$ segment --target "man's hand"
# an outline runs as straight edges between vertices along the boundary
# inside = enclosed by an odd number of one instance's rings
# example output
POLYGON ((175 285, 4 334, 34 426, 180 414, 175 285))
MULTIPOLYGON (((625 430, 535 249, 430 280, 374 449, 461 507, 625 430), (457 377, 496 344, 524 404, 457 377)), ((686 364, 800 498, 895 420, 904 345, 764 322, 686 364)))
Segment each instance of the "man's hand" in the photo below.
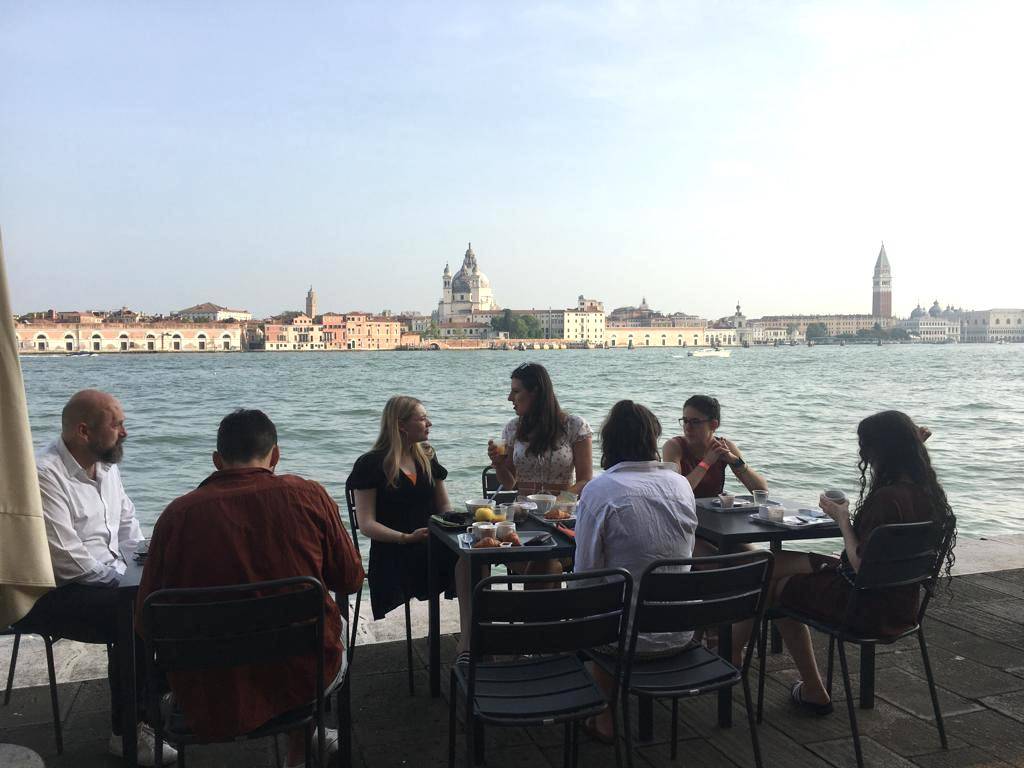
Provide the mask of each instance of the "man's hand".
POLYGON ((924 426, 917 427, 918 435, 922 443, 927 441, 931 437, 932 433, 930 429, 924 426))

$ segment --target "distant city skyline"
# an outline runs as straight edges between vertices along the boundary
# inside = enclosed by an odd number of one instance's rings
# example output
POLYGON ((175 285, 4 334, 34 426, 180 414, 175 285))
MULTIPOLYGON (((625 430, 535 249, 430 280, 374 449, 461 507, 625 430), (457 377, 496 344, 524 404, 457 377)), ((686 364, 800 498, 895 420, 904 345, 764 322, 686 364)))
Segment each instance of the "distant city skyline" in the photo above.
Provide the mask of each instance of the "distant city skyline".
POLYGON ((569 307, 580 294, 602 300, 607 309, 638 303, 713 318, 729 314, 738 299, 747 315, 871 312, 871 267, 883 239, 892 265, 892 313, 902 316, 933 301, 976 309, 1024 306, 1024 234, 1018 224, 1019 179, 1024 176, 1024 103, 1013 97, 1024 58, 1016 39, 1024 8, 1013 2, 823 2, 815 4, 568 2, 469 5, 457 3, 367 5, 228 1, 211 4, 38 3, 8 0, 0 30, 0 88, 5 116, 0 133, 0 218, 14 311, 119 307, 162 313, 209 301, 263 316, 301 307, 311 283, 321 310, 432 310, 440 299, 439 271, 472 243, 503 307, 569 307))

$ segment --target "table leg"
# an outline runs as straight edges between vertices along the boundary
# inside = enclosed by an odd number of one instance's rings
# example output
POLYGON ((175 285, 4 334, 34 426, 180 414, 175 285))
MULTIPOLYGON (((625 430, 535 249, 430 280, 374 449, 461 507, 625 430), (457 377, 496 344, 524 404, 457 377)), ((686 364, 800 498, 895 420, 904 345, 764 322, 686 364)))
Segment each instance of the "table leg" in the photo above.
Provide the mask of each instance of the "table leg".
POLYGON ((115 651, 118 655, 122 717, 122 743, 124 762, 131 767, 137 765, 137 724, 138 720, 136 680, 134 618, 134 593, 125 596, 119 601, 117 627, 117 644, 115 651))
MULTIPOLYGON (((648 743, 653 741, 653 713, 654 699, 649 696, 638 696, 638 741, 642 743, 648 743)), ((623 727, 632 727, 627 722, 623 727)))
MULTIPOLYGON (((773 620, 770 624, 770 653, 777 654, 782 652, 782 641, 781 634, 776 624, 773 620)), ((780 541, 770 541, 770 550, 776 557, 782 550, 782 545, 780 541)))
POLYGON ((430 696, 434 698, 440 697, 441 672, 440 667, 440 596, 438 592, 438 575, 436 569, 439 558, 438 548, 440 544, 432 534, 428 538, 428 644, 430 696))
POLYGON ((863 644, 860 649, 860 707, 866 709, 872 709, 874 704, 875 682, 875 646, 871 644, 863 644))

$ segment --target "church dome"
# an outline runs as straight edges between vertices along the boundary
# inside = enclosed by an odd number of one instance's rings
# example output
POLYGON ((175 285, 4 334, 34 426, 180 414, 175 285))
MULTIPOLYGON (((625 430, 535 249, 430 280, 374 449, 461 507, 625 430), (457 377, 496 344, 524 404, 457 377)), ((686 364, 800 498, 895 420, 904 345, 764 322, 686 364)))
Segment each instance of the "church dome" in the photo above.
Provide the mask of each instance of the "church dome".
POLYGON ((942 309, 937 300, 936 300, 931 307, 928 312, 931 317, 940 317, 942 314, 942 309))
POLYGON ((462 266, 455 274, 452 280, 452 291, 458 293, 471 293, 473 286, 474 280, 480 288, 490 288, 489 279, 479 269, 475 255, 469 242, 462 266))
POLYGON ((923 317, 927 315, 927 312, 919 304, 911 313, 910 318, 915 319, 923 317))

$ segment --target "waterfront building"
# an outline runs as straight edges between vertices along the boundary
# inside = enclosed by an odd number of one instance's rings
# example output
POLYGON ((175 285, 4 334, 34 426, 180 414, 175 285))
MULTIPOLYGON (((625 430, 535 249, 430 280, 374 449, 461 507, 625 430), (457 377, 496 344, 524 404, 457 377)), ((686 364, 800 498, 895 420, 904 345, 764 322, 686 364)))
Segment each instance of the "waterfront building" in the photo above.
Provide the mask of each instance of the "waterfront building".
POLYGON ((912 311, 909 318, 899 321, 899 327, 905 330, 913 338, 925 343, 948 343, 959 342, 961 337, 961 325, 958 318, 947 318, 936 300, 931 309, 926 311, 919 305, 912 311))
POLYGON ((453 276, 447 263, 442 276, 442 296, 437 309, 437 322, 441 324, 460 321, 475 322, 471 317, 474 313, 495 311, 499 308, 494 299, 489 279, 480 271, 475 253, 469 243, 460 269, 453 276))
POLYGON ((872 307, 872 317, 892 318, 891 269, 883 242, 875 264, 873 276, 872 307))
POLYGON ((649 327, 662 328, 691 327, 702 322, 701 318, 680 312, 667 315, 648 307, 645 296, 638 307, 630 306, 616 308, 607 316, 607 328, 638 328, 649 327))
POLYGON ((210 302, 206 302, 171 313, 173 319, 186 320, 196 322, 223 322, 229 320, 234 320, 242 322, 252 320, 252 315, 249 311, 240 309, 231 309, 210 302))
POLYGON ((59 323, 53 322, 17 323, 15 327, 19 352, 33 353, 196 352, 238 351, 242 349, 241 328, 238 323, 186 323, 163 321, 152 323, 59 323))
POLYGON ((859 314, 843 315, 817 314, 813 315, 793 315, 765 316, 761 318, 760 322, 774 328, 785 327, 790 333, 804 338, 808 324, 817 323, 824 325, 828 336, 851 335, 856 335, 858 330, 872 330, 877 325, 883 329, 893 327, 896 321, 890 317, 880 317, 859 314))
POLYGON ((589 300, 583 300, 583 306, 588 308, 580 308, 579 302, 576 308, 566 308, 495 310, 488 312, 477 312, 458 321, 487 325, 488 330, 492 328, 492 320, 502 316, 507 311, 513 316, 530 316, 537 320, 540 327, 542 338, 564 340, 574 345, 585 346, 601 346, 605 345, 606 327, 606 319, 603 309, 593 309, 594 305, 600 306, 600 302, 589 300))
POLYGON ((263 330, 263 348, 267 351, 382 350, 393 350, 401 345, 418 343, 418 337, 406 337, 403 343, 404 325, 395 318, 360 312, 328 313, 314 318, 304 314, 296 314, 285 322, 270 322, 265 324, 263 330))
POLYGON ((991 309, 978 311, 961 312, 961 341, 968 343, 981 343, 1024 342, 1024 309, 991 309))
POLYGON ((702 320, 700 325, 668 327, 664 326, 626 327, 607 327, 605 331, 606 337, 606 344, 609 348, 648 347, 675 347, 736 345, 735 330, 709 330, 702 320))

